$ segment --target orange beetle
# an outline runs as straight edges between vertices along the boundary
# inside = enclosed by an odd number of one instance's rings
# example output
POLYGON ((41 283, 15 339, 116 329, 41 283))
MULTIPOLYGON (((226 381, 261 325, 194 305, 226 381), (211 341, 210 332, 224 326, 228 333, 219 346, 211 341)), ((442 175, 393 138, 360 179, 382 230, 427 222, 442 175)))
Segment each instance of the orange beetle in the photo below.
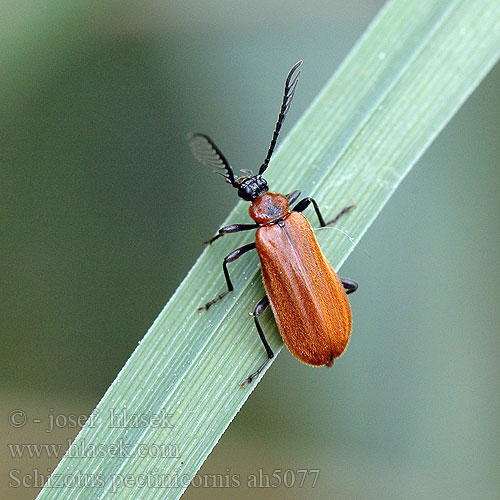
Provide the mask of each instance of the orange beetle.
POLYGON ((198 160, 209 166, 220 169, 219 173, 235 188, 242 199, 250 201, 249 214, 255 224, 232 224, 219 229, 218 234, 209 240, 209 244, 225 234, 256 229, 256 240, 229 253, 223 260, 223 270, 228 288, 199 309, 207 309, 234 289, 226 265, 252 249, 257 249, 260 259, 266 295, 257 304, 253 314, 256 327, 267 353, 267 359, 243 383, 250 382, 262 371, 274 354, 267 341, 258 319, 259 315, 270 305, 282 337, 290 352, 304 363, 315 366, 333 366, 335 358, 339 357, 348 345, 351 329, 351 312, 347 294, 354 292, 358 286, 356 282, 343 278, 339 278, 323 254, 308 221, 301 212, 312 203, 322 227, 335 223, 340 216, 348 212, 354 205, 346 207, 331 221, 325 222, 316 201, 309 197, 302 199, 290 211, 290 204, 295 202, 301 194, 299 190, 286 195, 269 192, 267 182, 261 175, 267 169, 282 125, 295 91, 302 61, 298 61, 290 70, 286 79, 283 101, 267 156, 256 175, 245 169, 245 176, 236 179, 230 164, 212 140, 205 134, 195 133, 188 136, 193 153, 198 160))

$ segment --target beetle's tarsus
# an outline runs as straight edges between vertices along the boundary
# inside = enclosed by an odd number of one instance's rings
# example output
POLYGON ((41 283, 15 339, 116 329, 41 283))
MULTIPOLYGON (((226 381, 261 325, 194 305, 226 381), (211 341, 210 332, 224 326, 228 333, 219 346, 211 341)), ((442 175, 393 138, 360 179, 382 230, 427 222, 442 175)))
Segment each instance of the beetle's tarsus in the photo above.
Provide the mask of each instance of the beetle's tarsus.
POLYGON ((205 305, 198 308, 198 311, 200 311, 204 309, 207 310, 215 303, 222 299, 225 296, 231 291, 233 290, 232 288, 229 290, 224 290, 226 291, 220 293, 219 295, 210 301, 205 304, 205 305))
POLYGON ((356 207, 356 204, 354 203, 350 205, 343 208, 339 214, 334 218, 326 223, 326 226, 333 224, 335 224, 341 216, 347 213, 351 210, 356 207))

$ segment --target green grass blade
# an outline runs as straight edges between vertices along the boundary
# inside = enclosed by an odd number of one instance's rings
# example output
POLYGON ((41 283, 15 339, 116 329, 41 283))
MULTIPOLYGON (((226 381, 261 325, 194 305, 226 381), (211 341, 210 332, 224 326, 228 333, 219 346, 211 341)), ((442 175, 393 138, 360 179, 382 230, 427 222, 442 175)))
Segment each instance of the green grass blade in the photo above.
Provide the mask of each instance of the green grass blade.
MULTIPOLYGON (((498 59, 500 50, 500 3, 496 0, 393 0, 386 5, 343 64, 280 147, 272 161, 268 178, 272 189, 288 192, 298 188, 317 199, 325 214, 331 215, 347 204, 356 201, 357 209, 342 220, 341 230, 321 230, 322 248, 336 269, 341 265, 414 163, 498 59)), ((178 498, 257 383, 243 389, 238 384, 264 360, 264 352, 249 314, 264 292, 260 280, 257 255, 248 255, 239 262, 234 277, 235 292, 207 312, 197 313, 195 308, 225 288, 220 266, 223 255, 252 238, 249 234, 226 236, 204 252, 147 333, 97 407, 89 425, 85 426, 55 471, 53 483, 42 490, 39 499, 178 498), (110 411, 122 415, 125 408, 129 417, 142 416, 141 424, 110 425, 110 411), (102 453, 90 454, 89 446, 100 447, 102 453), (111 447, 122 444, 118 452, 111 447)), ((282 344, 270 314, 266 313, 262 322, 274 351, 279 351, 282 344)), ((239 203, 226 222, 245 222, 248 204, 239 203)), ((302 78, 308 77, 306 60, 302 78)))

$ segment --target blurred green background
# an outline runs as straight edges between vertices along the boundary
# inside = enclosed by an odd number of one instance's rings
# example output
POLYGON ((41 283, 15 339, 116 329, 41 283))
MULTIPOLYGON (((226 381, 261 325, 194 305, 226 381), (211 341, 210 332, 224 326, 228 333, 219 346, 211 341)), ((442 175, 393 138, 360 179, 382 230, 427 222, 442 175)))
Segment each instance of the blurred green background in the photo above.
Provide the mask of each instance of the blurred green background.
MULTIPOLYGON (((0 45, 1 283, 0 293, 2 437, 0 497, 30 499, 36 496, 35 471, 46 476, 59 460, 55 457, 16 458, 8 443, 66 443, 78 430, 68 424, 47 433, 50 415, 89 414, 201 251, 201 241, 213 234, 237 200, 234 191, 191 158, 184 135, 192 130, 209 133, 237 168, 255 168, 265 155, 279 107, 284 76, 296 59, 304 59, 303 73, 285 129, 297 120, 383 4, 379 1, 357 1, 263 2, 47 1, 2 1, 0 45), (10 426, 7 415, 16 408, 27 413, 26 426, 10 426)), ((499 127, 500 69, 497 65, 415 167, 344 266, 341 274, 359 281, 360 289, 352 298, 354 328, 350 347, 332 371, 305 367, 284 350, 240 412, 199 473, 239 475, 242 484, 259 469, 270 475, 277 470, 321 469, 315 488, 309 475, 303 488, 190 488, 183 498, 481 499, 496 499, 500 490, 499 301, 499 127)))

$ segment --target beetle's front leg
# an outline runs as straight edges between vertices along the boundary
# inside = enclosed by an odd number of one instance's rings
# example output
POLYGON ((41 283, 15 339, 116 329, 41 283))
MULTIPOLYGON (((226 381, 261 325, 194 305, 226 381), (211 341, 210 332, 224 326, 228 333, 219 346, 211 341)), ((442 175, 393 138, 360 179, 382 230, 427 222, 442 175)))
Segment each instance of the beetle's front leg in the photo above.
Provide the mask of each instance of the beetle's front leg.
POLYGON ((226 226, 219 229, 217 234, 208 240, 204 242, 204 245, 208 244, 212 244, 215 240, 219 238, 225 234, 234 233, 258 228, 260 224, 254 223, 256 224, 233 224, 226 226))
POLYGON ((344 207, 338 215, 331 220, 327 222, 325 222, 318 205, 315 199, 310 197, 306 197, 297 203, 297 205, 291 211, 301 212, 307 208, 311 202, 312 203, 320 223, 320 227, 325 227, 331 224, 336 223, 340 217, 351 210, 355 206, 354 204, 344 207))
POLYGON ((286 197, 289 201, 290 204, 294 203, 298 198, 301 194, 301 192, 300 190, 296 190, 286 195, 286 197))
POLYGON ((198 308, 198 312, 204 309, 209 309, 209 307, 221 299, 230 292, 234 289, 229 274, 227 267, 227 264, 234 261, 240 257, 240 256, 249 251, 256 248, 255 242, 253 242, 234 250, 227 255, 224 259, 223 264, 223 270, 227 285, 228 289, 222 292, 216 297, 202 306, 198 308))

